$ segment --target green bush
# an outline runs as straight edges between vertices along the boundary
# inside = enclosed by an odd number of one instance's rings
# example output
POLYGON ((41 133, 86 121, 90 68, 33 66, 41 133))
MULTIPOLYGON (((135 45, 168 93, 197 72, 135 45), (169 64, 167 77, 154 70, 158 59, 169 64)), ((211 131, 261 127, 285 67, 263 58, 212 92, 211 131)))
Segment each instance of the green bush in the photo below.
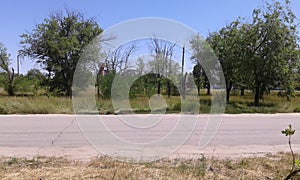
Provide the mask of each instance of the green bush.
POLYGON ((293 112, 298 113, 300 113, 300 106, 296 107, 293 111, 293 112))

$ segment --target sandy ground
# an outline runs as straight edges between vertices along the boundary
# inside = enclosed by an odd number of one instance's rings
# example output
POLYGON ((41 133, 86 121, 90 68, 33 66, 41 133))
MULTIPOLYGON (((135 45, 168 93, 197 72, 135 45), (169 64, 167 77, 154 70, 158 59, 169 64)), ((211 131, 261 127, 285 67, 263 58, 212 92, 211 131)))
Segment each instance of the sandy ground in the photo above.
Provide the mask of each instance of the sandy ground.
MULTIPOLYGON (((208 147, 204 149, 200 149, 196 147, 188 145, 184 145, 180 149, 169 156, 167 158, 173 159, 177 158, 188 159, 194 159, 201 158, 202 156, 220 159, 239 159, 245 157, 260 157, 264 156, 268 154, 274 154, 284 152, 289 152, 289 147, 285 145, 271 146, 254 145, 248 146, 228 146, 208 147)), ((44 157, 63 157, 70 160, 81 161, 86 162, 98 158, 103 155, 91 146, 86 146, 84 147, 75 148, 59 147, 49 147, 45 148, 27 147, 0 147, 0 153, 2 157, 13 157, 30 159, 41 156, 44 157)), ((293 148, 295 153, 300 153, 300 145, 294 145, 293 148)))

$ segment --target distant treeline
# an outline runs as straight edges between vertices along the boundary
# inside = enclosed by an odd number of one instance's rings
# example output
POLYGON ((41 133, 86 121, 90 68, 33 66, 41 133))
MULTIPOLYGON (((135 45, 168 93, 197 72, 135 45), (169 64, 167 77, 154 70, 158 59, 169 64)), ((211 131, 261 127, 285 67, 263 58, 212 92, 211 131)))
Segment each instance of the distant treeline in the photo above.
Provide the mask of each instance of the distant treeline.
MULTIPOLYGON (((172 56, 178 49, 176 44, 161 40, 154 37, 150 40, 149 51, 150 60, 139 58, 135 64, 129 63, 133 53, 138 49, 135 44, 125 45, 107 52, 102 52, 101 43, 109 43, 112 38, 97 38, 99 46, 91 47, 93 51, 88 59, 94 74, 97 78, 95 85, 99 97, 109 99, 111 95, 111 87, 114 77, 123 72, 134 67, 133 73, 139 77, 132 85, 130 92, 130 98, 141 95, 164 94, 170 96, 179 95, 184 90, 197 89, 199 94, 201 88, 206 88, 209 96, 211 86, 208 76, 209 70, 203 65, 209 61, 208 54, 212 50, 222 66, 226 85, 227 101, 229 101, 232 88, 239 88, 242 96, 247 89, 254 92, 254 103, 256 107, 264 95, 274 89, 281 89, 283 94, 290 100, 296 88, 299 88, 300 63, 299 36, 297 30, 298 21, 290 6, 290 2, 288 0, 283 3, 273 1, 269 2, 265 1, 263 8, 254 9, 251 18, 238 18, 218 31, 210 33, 207 38, 201 38, 198 34, 190 38, 190 45, 192 52, 192 58, 185 60, 194 64, 193 72, 183 72, 179 63, 172 61, 172 56)), ((25 56, 35 61, 43 67, 46 73, 42 74, 39 70, 32 69, 25 75, 17 75, 14 69, 9 67, 11 59, 4 45, 0 45, 0 67, 2 71, 0 78, 3 87, 10 96, 20 93, 31 93, 36 95, 47 94, 55 95, 72 96, 72 86, 74 73, 78 62, 86 46, 103 32, 94 18, 87 18, 78 11, 66 9, 66 10, 52 13, 41 23, 36 25, 32 30, 21 35, 21 43, 22 47, 19 51, 19 56, 25 56)))

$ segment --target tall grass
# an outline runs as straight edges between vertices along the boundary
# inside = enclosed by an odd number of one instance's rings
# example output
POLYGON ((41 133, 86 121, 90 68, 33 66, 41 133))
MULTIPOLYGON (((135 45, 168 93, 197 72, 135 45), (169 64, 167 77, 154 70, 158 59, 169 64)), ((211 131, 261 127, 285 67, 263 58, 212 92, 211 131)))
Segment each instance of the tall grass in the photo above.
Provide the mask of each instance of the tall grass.
POLYGON ((292 98, 289 102, 285 96, 279 96, 277 92, 272 92, 269 94, 265 95, 263 99, 260 101, 260 105, 257 107, 254 106, 253 100, 253 96, 254 96, 251 92, 247 92, 244 96, 236 95, 231 96, 229 102, 227 102, 226 109, 226 113, 287 113, 300 112, 300 100, 299 93, 296 93, 295 97, 292 98))
MULTIPOLYGON (((71 99, 67 97, 58 97, 36 96, 25 96, 9 97, 1 94, 0 99, 0 114, 72 114, 74 113, 71 99)), ((225 112, 230 114, 247 113, 285 113, 300 112, 300 95, 299 93, 289 101, 287 101, 286 97, 278 96, 276 92, 265 95, 263 100, 261 100, 259 107, 255 107, 253 103, 253 94, 250 92, 246 92, 245 96, 240 96, 239 93, 234 92, 226 106, 225 112)), ((151 110, 149 103, 150 98, 147 96, 138 96, 129 99, 130 107, 136 113, 149 113, 151 110)), ((169 98, 167 96, 163 95, 167 105, 166 113, 180 113, 182 107, 193 109, 192 105, 188 103, 182 104, 180 96, 173 96, 169 98)), ((116 109, 110 99, 106 99, 96 98, 97 106, 100 114, 111 114, 120 113, 121 111, 128 112, 128 109, 116 109)), ((203 90, 199 98, 200 106, 200 113, 210 113, 211 101, 212 96, 207 96, 203 90)))
POLYGON ((0 114, 69 114, 73 113, 72 102, 70 98, 64 97, 50 97, 42 96, 20 97, 11 97, 3 96, 5 97, 0 97, 0 114))

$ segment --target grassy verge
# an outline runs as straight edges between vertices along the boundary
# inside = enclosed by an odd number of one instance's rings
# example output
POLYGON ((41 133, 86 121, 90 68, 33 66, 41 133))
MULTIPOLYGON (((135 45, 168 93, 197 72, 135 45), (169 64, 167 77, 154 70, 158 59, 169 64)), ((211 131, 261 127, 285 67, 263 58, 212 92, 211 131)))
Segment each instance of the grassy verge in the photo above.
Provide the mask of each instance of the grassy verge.
POLYGON ((243 96, 232 96, 230 101, 228 103, 227 101, 226 109, 226 113, 236 114, 241 113, 287 113, 300 112, 300 97, 298 96, 294 97, 291 101, 287 101, 286 97, 279 96, 275 93, 271 93, 273 94, 266 95, 262 101, 261 102, 259 107, 255 107, 253 104, 253 98, 250 94, 243 96))
MULTIPOLYGON (((221 160, 212 158, 208 159, 204 157, 192 160, 179 160, 181 159, 159 161, 151 163, 135 164, 119 162, 108 158, 102 158, 91 161, 87 163, 70 161, 60 158, 50 158, 40 157, 28 160, 27 159, 9 158, 0 158, 0 179, 248 179, 283 179, 289 172, 291 158, 289 154, 282 153, 275 155, 267 155, 266 157, 246 158, 235 160, 225 159, 227 160, 221 160)), ((300 157, 298 153, 297 157, 300 157)))
MULTIPOLYGON (((35 96, 26 96, 10 97, 3 95, 0 98, 0 114, 73 114, 72 100, 67 97, 57 97, 35 96)), ((243 96, 239 96, 238 93, 232 95, 230 101, 227 103, 225 112, 230 114, 249 113, 287 113, 300 112, 300 95, 298 94, 289 101, 287 101, 285 97, 279 96, 274 92, 265 96, 258 108, 253 105, 253 94, 247 93, 243 96)), ((149 104, 149 97, 143 96, 142 96, 129 99, 131 108, 137 113, 149 113, 151 110, 149 104)), ((182 106, 180 96, 174 96, 170 98, 164 96, 167 106, 166 113, 180 113, 182 106)), ((120 112, 123 113, 120 110, 115 110, 111 101, 106 99, 97 99, 97 105, 100 114, 112 114, 120 112)), ((210 113, 211 100, 212 96, 207 96, 203 94, 199 97, 200 103, 200 113, 210 113)), ((182 105, 188 108, 190 107, 188 103, 182 105)), ((124 113, 129 110, 124 109, 124 113)))
POLYGON ((4 96, 0 97, 0 114, 71 114, 73 113, 72 102, 70 98, 62 97, 51 97, 49 98, 45 96, 41 96, 21 97, 11 97, 4 96))

